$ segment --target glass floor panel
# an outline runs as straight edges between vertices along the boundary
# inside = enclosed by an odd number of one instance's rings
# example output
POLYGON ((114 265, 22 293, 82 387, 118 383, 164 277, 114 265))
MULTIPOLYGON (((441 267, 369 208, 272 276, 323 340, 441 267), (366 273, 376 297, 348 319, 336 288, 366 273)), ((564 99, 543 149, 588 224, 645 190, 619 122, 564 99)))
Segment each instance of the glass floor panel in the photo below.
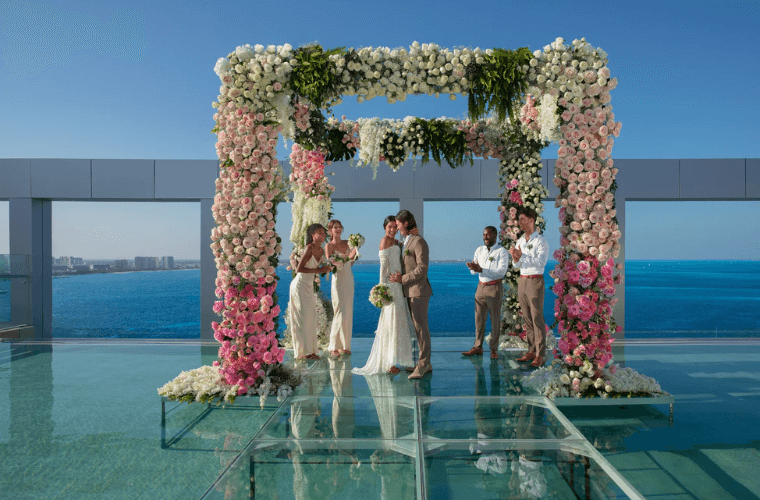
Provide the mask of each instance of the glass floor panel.
POLYGON ((354 339, 354 355, 296 364, 305 371, 305 383, 282 403, 271 397, 262 409, 258 398, 237 398, 235 405, 188 405, 162 401, 155 390, 182 371, 209 364, 217 358, 216 343, 164 341, 106 341, 0 342, 0 497, 18 499, 148 499, 247 498, 253 481, 255 495, 267 499, 275 477, 279 498, 461 498, 534 498, 543 491, 545 498, 645 498, 693 500, 760 499, 760 340, 699 340, 615 342, 615 360, 657 380, 675 399, 674 418, 670 421, 667 405, 620 405, 601 407, 562 406, 560 410, 543 398, 524 394, 521 380, 531 371, 513 361, 521 352, 503 352, 498 359, 461 357, 473 338, 433 338, 433 373, 415 382, 404 375, 364 377, 352 374, 350 368, 365 365, 372 339, 354 339))
POLYGON ((325 398, 306 396, 295 396, 287 399, 266 426, 265 424, 256 440, 354 439, 417 439, 415 423, 415 399, 410 397, 381 397, 325 398))
POLYGON ((417 441, 401 442, 346 440, 335 441, 326 440, 322 441, 300 441, 261 443, 245 451, 214 485, 203 498, 208 499, 248 498, 265 499, 287 498, 317 500, 344 499, 349 500, 392 499, 405 500, 418 498, 417 463, 416 459, 417 441))
POLYGON ((556 440, 571 437, 581 437, 581 435, 565 421, 560 420, 558 410, 545 397, 483 397, 420 398, 421 417, 421 431, 424 439, 432 438, 445 440, 474 439, 482 440, 499 439, 542 440, 547 439, 556 440))
POLYGON ((526 447, 512 442, 492 442, 488 449, 474 449, 465 443, 425 444, 425 471, 427 486, 427 498, 442 499, 561 499, 565 500, 592 499, 620 499, 637 498, 635 490, 623 481, 616 482, 583 445, 564 450, 562 445, 526 447))

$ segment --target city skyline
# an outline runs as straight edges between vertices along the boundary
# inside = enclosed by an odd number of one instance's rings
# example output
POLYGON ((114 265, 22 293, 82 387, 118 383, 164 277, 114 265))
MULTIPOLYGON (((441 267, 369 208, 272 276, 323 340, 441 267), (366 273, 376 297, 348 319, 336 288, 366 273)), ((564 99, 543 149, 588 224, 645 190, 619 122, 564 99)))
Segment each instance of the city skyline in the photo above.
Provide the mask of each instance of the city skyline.
MULTIPOLYGON (((142 255, 164 256, 173 255, 176 260, 200 260, 200 238, 206 238, 199 234, 200 205, 195 203, 151 203, 53 202, 53 256, 75 256, 93 260, 133 258, 142 255), (97 205, 98 209, 92 212, 103 215, 103 219, 95 219, 92 227, 87 227, 87 221, 74 217, 82 209, 77 205, 97 205), (87 235, 87 239, 65 239, 60 235, 66 230, 75 235, 87 235), (151 214, 152 225, 137 225, 137 218, 151 214), (113 253, 117 244, 120 253, 113 253)), ((760 260, 760 243, 755 235, 760 234, 760 202, 750 201, 681 202, 630 202, 626 202, 626 260, 760 260), (714 228, 721 228, 724 234, 731 235, 732 245, 726 245, 718 238, 707 236, 714 228)), ((477 246, 482 244, 482 229, 487 225, 497 225, 497 201, 477 201, 473 202, 426 202, 424 231, 431 248, 431 260, 456 260, 469 259, 477 246)), ((333 211, 336 217, 342 221, 347 235, 358 231, 367 238, 362 252, 368 260, 376 260, 375 253, 382 235, 381 220, 398 211, 398 202, 336 202, 333 211), (356 210, 357 203, 364 210, 356 210)), ((287 261, 291 247, 289 237, 291 225, 289 204, 283 203, 280 207, 276 230, 283 240, 282 261, 287 261)), ((544 214, 547 220, 546 236, 552 251, 559 245, 557 210, 548 200, 544 214)), ((0 202, 0 254, 9 253, 8 224, 8 202, 0 202)))

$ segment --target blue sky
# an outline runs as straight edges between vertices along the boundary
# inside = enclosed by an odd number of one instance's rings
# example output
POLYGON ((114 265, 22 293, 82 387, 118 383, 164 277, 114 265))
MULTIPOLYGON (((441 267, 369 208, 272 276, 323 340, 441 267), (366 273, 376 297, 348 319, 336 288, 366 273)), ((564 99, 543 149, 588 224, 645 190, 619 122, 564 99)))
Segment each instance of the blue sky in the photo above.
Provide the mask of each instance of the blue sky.
MULTIPOLYGON (((444 45, 540 49, 560 35, 567 40, 582 37, 610 53, 610 69, 621 82, 612 94, 616 117, 624 125, 612 155, 617 158, 760 158, 760 95, 756 90, 760 74, 760 56, 754 43, 759 39, 759 1, 725 2, 469 2, 316 1, 302 2, 118 2, 96 1, 34 2, 1 0, 0 17, 0 157, 214 159, 212 107, 220 83, 212 68, 217 59, 245 43, 302 45, 316 40, 324 46, 409 46, 414 40, 444 45)), ((101 257, 165 254, 170 234, 177 258, 198 258, 198 208, 150 204, 88 204, 60 203, 54 204, 54 253, 101 257), (130 223, 138 218, 145 223, 132 234, 130 223)), ((669 252, 661 258, 758 258, 759 203, 635 203, 627 207, 627 258, 651 258, 650 242, 669 252), (717 226, 737 240, 735 245, 714 244, 717 226)), ((495 223, 494 203, 457 203, 456 208, 426 205, 426 236, 442 259, 469 257, 484 225, 495 223), (465 220, 458 238, 451 235, 451 222, 465 220)), ((464 116, 466 99, 454 101, 418 96, 399 104, 346 102, 334 110, 349 117, 464 116)), ((355 210, 334 210, 349 230, 370 231, 365 222, 382 204, 355 210)), ((7 252, 7 203, 0 202, 0 252, 7 252)), ((280 210, 283 237, 290 231, 286 212, 280 210)), ((543 152, 546 158, 556 157, 556 145, 543 152)), ((549 236, 555 240, 556 225, 549 227, 549 236)))

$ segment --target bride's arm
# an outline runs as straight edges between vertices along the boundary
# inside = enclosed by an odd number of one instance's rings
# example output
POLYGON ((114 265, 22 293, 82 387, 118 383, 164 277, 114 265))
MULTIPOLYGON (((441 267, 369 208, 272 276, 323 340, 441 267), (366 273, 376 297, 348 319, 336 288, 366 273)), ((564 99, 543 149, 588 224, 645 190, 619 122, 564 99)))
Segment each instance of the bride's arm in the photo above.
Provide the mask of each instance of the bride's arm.
POLYGON ((389 283, 389 263, 387 255, 387 252, 381 252, 379 256, 380 260, 380 270, 379 283, 389 283))

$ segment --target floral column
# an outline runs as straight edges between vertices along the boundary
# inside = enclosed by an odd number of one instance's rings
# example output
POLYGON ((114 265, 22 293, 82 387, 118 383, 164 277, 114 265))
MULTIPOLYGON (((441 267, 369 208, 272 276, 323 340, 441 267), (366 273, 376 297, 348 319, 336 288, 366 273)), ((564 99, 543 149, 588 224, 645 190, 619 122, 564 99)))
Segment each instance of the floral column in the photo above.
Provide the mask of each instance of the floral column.
POLYGON ((212 323, 216 340, 220 342, 219 359, 215 364, 228 385, 238 385, 238 394, 259 392, 265 396, 269 391, 269 374, 272 368, 283 361, 284 351, 279 345, 277 335, 277 319, 280 311, 276 293, 277 284, 276 269, 281 248, 280 239, 275 231, 276 206, 286 195, 281 168, 276 157, 276 145, 282 125, 274 125, 269 116, 277 111, 266 103, 274 98, 274 84, 283 87, 278 81, 263 80, 261 76, 276 56, 274 46, 268 50, 244 46, 218 62, 216 70, 222 82, 215 116, 217 138, 216 148, 221 168, 212 209, 217 226, 210 235, 217 268, 215 312, 221 315, 222 321, 212 323))
POLYGON ((555 206, 559 207, 560 239, 561 248, 553 253, 558 263, 554 271, 555 313, 561 338, 559 344, 561 357, 569 371, 563 380, 575 395, 605 394, 614 390, 602 369, 612 360, 611 344, 615 333, 620 331, 612 316, 612 309, 616 302, 614 285, 622 279, 614 271, 622 269, 622 265, 613 263, 620 249, 615 207, 616 169, 610 154, 621 127, 612 113, 610 92, 617 84, 616 79, 611 79, 605 51, 591 47, 585 40, 575 40, 571 46, 566 46, 560 38, 535 54, 530 76, 543 93, 553 96, 558 106, 560 140, 554 182, 560 190, 555 206))

